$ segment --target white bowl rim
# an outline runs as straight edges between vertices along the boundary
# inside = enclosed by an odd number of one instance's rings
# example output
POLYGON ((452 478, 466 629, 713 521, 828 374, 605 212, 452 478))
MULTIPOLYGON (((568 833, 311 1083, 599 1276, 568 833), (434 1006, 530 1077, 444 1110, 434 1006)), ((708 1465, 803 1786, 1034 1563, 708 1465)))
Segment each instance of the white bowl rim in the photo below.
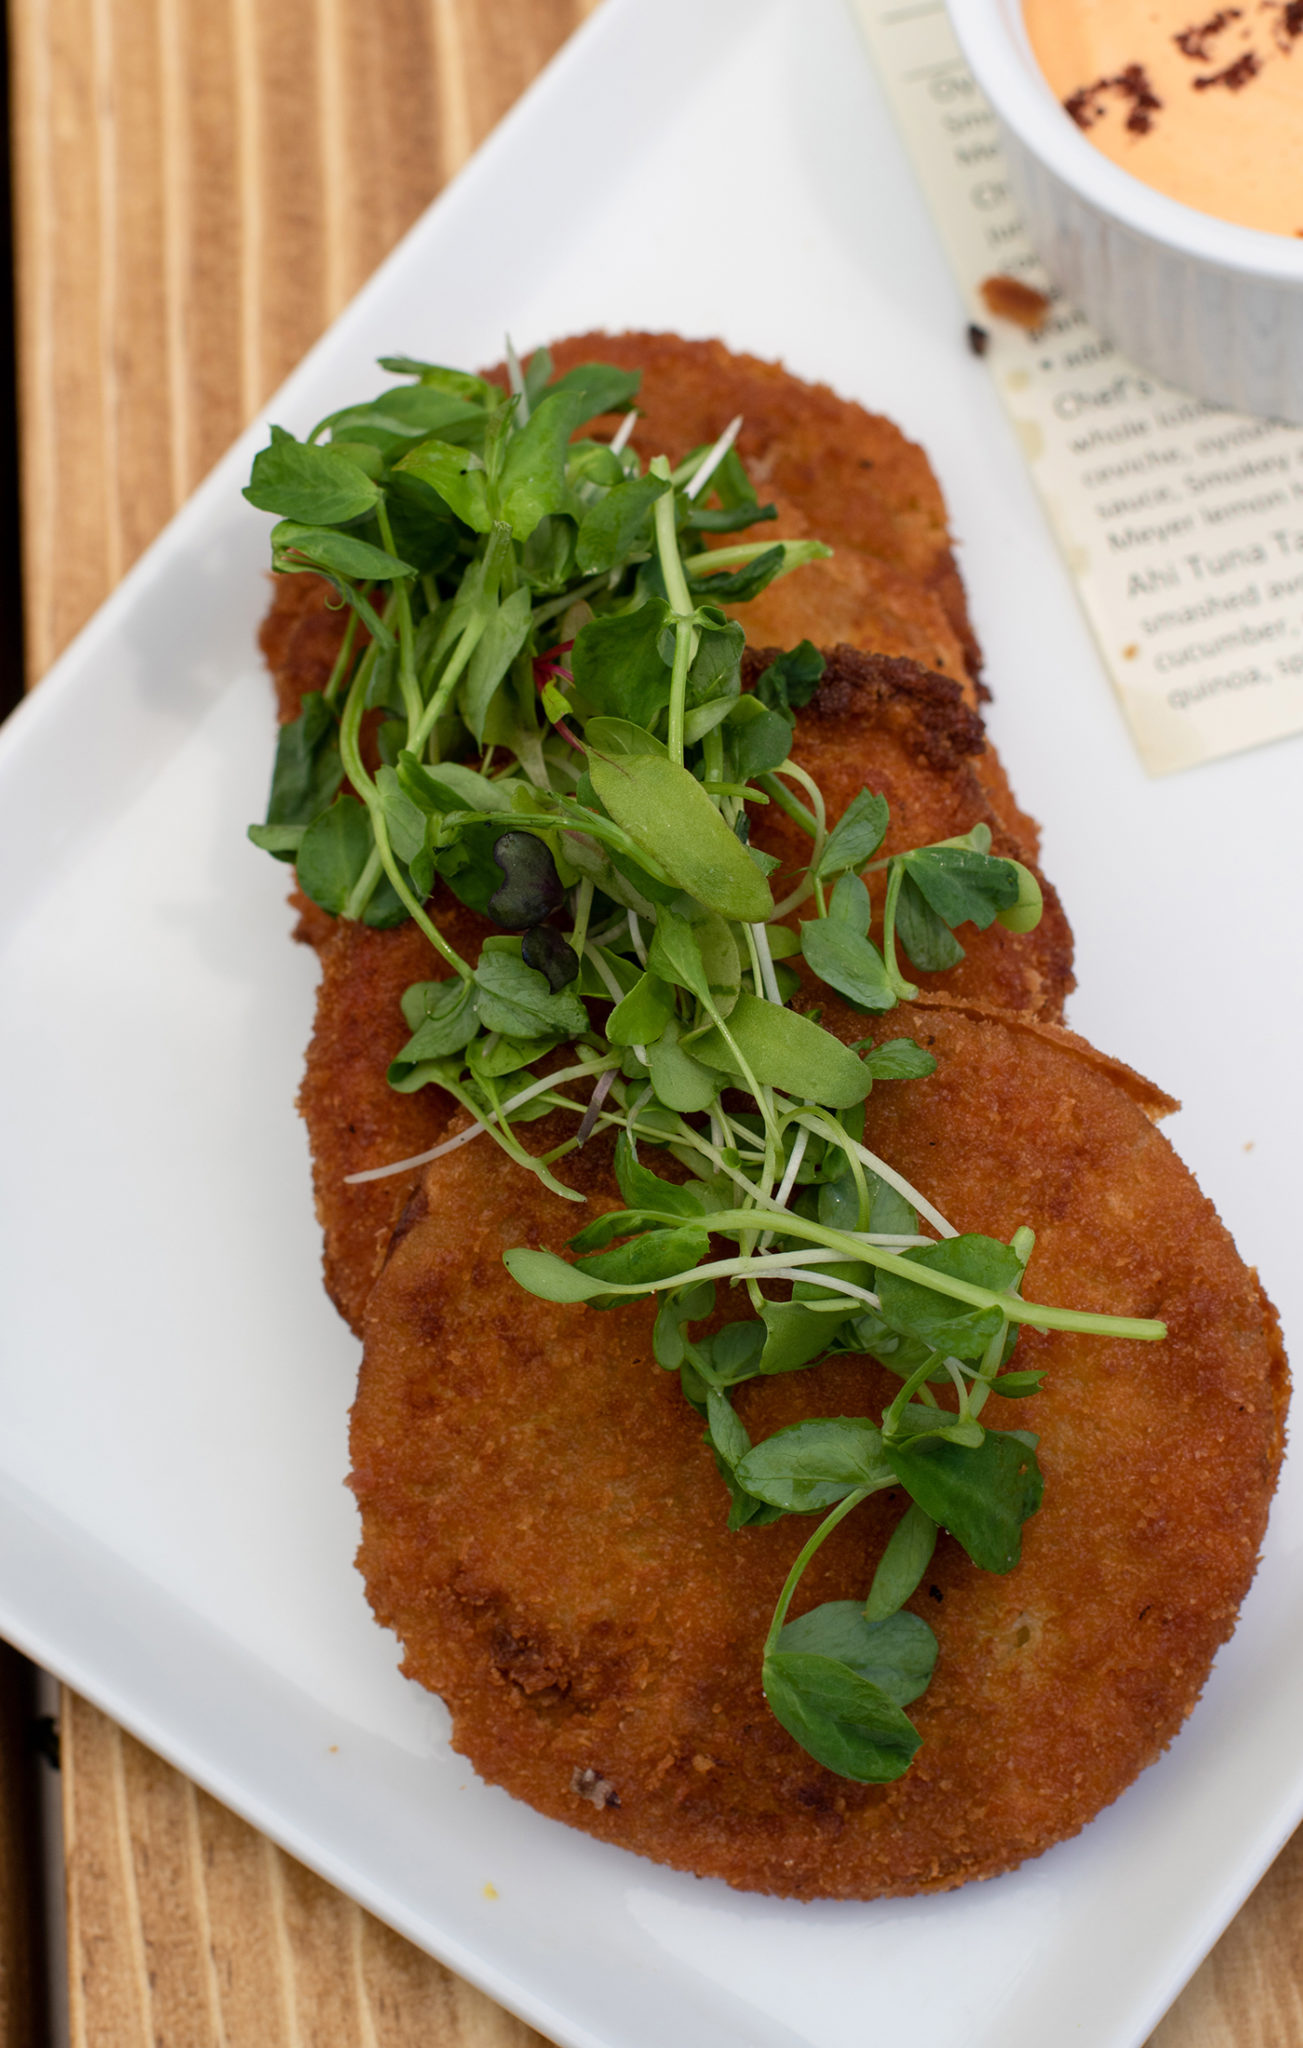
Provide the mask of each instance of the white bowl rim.
POLYGON ((1023 25, 1021 0, 947 0, 952 24, 970 68, 999 116, 1037 158, 1085 201, 1140 237, 1166 245, 1187 256, 1254 280, 1303 287, 1303 240, 1242 226, 1205 214, 1157 191, 1117 165, 1087 141, 1056 100, 1032 54, 1023 25))

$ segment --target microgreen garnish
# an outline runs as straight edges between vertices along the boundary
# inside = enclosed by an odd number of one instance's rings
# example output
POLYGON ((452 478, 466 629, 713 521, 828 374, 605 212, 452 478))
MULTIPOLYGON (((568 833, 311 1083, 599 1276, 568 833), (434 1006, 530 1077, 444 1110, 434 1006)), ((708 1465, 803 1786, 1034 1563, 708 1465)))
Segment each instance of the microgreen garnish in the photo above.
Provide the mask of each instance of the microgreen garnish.
POLYGON ((517 1247, 505 1259, 519 1285, 543 1299, 604 1309, 656 1298, 653 1354, 701 1417, 738 1531, 794 1514, 824 1515, 791 1567, 763 1653, 763 1689, 782 1726, 828 1769, 870 1783, 900 1776, 919 1745, 904 1709, 929 1683, 937 1645, 924 1619, 908 1611, 943 1528, 981 1570, 1011 1571, 1042 1489, 1033 1435, 983 1425, 987 1397, 1035 1394, 1041 1374, 1007 1370, 1021 1326, 1157 1340, 1164 1325, 1037 1304, 1021 1291, 1035 1236, 1024 1226, 1008 1244, 959 1230, 864 1140, 864 1103, 874 1085, 925 1079, 935 1059, 905 1034, 846 1044, 792 998, 826 989, 869 1016, 918 994, 903 965, 935 973, 963 958, 959 928, 1031 930, 1041 913, 1035 876, 992 852, 984 823, 945 843, 881 853, 891 824, 887 800, 866 788, 832 821, 817 783, 791 756, 796 717, 817 691, 824 659, 808 641, 771 661, 749 694, 740 687, 744 630, 723 611, 828 550, 782 537, 702 548, 701 539, 769 522, 735 448, 739 420, 674 468, 663 455, 644 466, 630 445, 633 412, 609 443, 583 437, 584 422, 635 403, 637 376, 596 363, 555 378, 545 350, 522 367, 508 346, 510 393, 477 376, 397 356, 381 366, 405 382, 326 418, 303 443, 275 427, 245 495, 273 515, 273 567, 324 576, 351 614, 332 676, 281 731, 266 819, 249 832, 326 912, 382 928, 414 918, 449 973, 409 988, 402 1003, 410 1037, 388 1072, 397 1091, 438 1086, 470 1113, 470 1125, 425 1154, 353 1175, 359 1181, 405 1171, 486 1136, 565 1199, 564 1159, 597 1132, 611 1133, 622 1205, 572 1236, 568 1253, 517 1247), (811 1417, 753 1444, 731 1397, 745 1381, 806 1370, 833 1351, 869 1355, 900 1383, 878 1417, 811 1417), (830 1531, 872 1493, 895 1489, 908 1500, 866 1589, 788 1619, 803 1571, 830 1531), (473 964, 455 952, 430 912, 437 881, 496 926, 473 964), (751 843, 751 818, 773 804, 809 838, 809 860, 793 874, 751 843), (573 1133, 540 1158, 517 1127, 553 1112, 573 1119, 573 1133), (742 1291, 750 1313, 718 1325, 719 1283, 742 1291), (361 744, 366 713, 382 713, 373 756, 361 744))

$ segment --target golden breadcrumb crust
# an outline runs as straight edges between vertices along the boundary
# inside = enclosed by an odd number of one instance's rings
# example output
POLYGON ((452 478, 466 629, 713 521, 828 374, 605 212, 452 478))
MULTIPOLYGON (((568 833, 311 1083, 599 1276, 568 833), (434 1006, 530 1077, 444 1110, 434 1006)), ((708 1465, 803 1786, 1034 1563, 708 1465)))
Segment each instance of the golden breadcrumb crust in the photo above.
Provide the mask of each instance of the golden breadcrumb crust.
MULTIPOLYGON (((352 1444, 367 1591, 378 1616, 404 1642, 404 1670, 448 1700, 456 1745, 487 1780, 589 1833, 693 1872, 788 1896, 858 1898, 945 1888, 1004 1870, 1077 1831, 1166 1747, 1195 1702, 1252 1577, 1281 1453, 1287 1375, 1274 1314, 1208 1202, 1151 1121, 1166 1099, 1062 1030, 934 1002, 881 1021, 881 1036, 908 1028, 940 1062, 927 1081, 877 1084, 868 1104, 867 1141, 925 1189, 957 1226, 1005 1237, 1030 1220, 1039 1233, 1025 1291, 1047 1301, 1167 1320, 1169 1340, 1156 1346, 1027 1332, 1017 1364, 1047 1372, 1038 1398, 988 1404, 987 1422, 1040 1431, 1046 1503, 1025 1529, 1023 1563, 1007 1577, 977 1571, 946 1536, 912 1605, 936 1629, 941 1651, 933 1684, 911 1710, 923 1744, 907 1776, 887 1787, 858 1786, 826 1772, 769 1715, 760 1692, 760 1649, 783 1577, 812 1524, 803 1516, 737 1535, 726 1531, 727 1499, 697 1417, 652 1357, 648 1305, 601 1314, 526 1297, 501 1265, 511 1244, 560 1245, 592 1212, 561 1202, 481 1139, 430 1168, 370 1301, 352 1444)), ((737 1406, 754 1438, 809 1414, 878 1415, 897 1383, 869 1361, 844 1359, 739 1390, 737 1406)), ((886 1494, 860 1508, 817 1553, 797 1605, 862 1596, 903 1497, 886 1494)), ((611 1204, 609 1151, 597 1141, 568 1165, 599 1209, 611 1204)), ((540 1149, 563 1133, 545 1122, 529 1138, 540 1149)))

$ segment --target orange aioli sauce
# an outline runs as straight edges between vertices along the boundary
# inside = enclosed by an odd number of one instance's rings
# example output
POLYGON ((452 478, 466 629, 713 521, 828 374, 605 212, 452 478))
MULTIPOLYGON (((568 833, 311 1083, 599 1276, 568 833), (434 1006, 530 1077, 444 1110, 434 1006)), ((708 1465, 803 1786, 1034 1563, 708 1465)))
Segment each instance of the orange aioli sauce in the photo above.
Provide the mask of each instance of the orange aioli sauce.
POLYGON ((1200 211, 1239 224, 1284 235, 1303 236, 1303 0, 1242 0, 1238 7, 1212 5, 1206 0, 1023 0, 1025 22, 1034 54, 1052 90, 1097 149, 1144 183, 1200 211))

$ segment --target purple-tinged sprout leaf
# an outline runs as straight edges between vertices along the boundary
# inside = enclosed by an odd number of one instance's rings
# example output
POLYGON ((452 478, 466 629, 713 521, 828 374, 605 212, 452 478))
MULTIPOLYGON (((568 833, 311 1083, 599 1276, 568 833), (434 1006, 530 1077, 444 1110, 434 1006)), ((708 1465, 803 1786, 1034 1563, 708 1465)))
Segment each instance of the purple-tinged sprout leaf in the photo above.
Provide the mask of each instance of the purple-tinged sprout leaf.
POLYGON ((510 830, 500 835, 493 846, 493 858, 505 881, 488 901, 489 915, 505 929, 521 931, 540 925, 562 905, 565 893, 549 848, 541 838, 523 830, 510 830))
POLYGON ((526 965, 544 974, 552 993, 557 993, 578 978, 580 967, 579 956, 555 928, 547 925, 538 925, 526 930, 522 938, 521 955, 526 965))

